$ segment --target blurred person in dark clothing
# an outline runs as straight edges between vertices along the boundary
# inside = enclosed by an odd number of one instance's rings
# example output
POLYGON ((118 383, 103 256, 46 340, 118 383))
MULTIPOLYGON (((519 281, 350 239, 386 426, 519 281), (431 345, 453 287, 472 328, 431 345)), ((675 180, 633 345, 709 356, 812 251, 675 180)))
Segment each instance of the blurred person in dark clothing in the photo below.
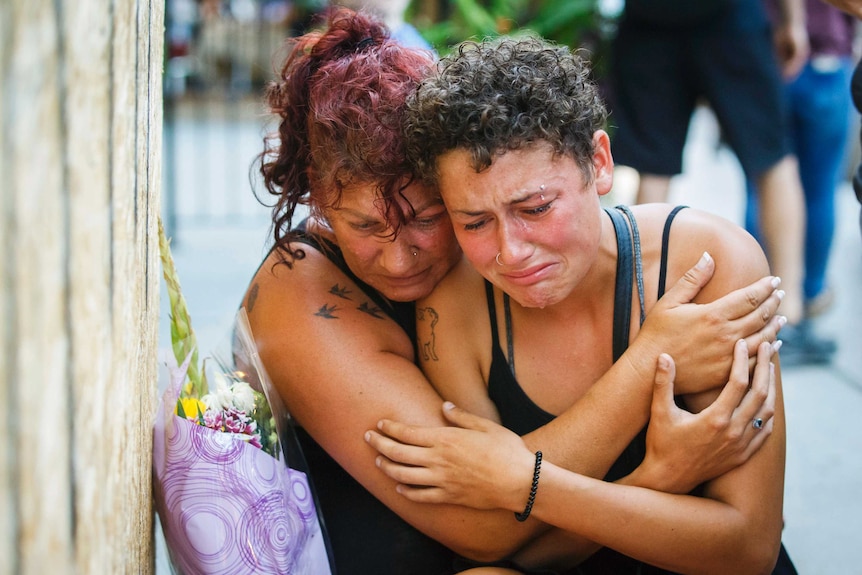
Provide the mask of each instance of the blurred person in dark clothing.
POLYGON ((735 153, 747 178, 756 183, 759 203, 761 238, 773 273, 781 277, 787 293, 781 309, 789 321, 781 333, 784 364, 828 363, 834 354, 835 342, 816 336, 804 320, 803 281, 803 258, 805 217, 802 187, 797 164, 786 136, 782 75, 795 76, 807 60, 808 44, 802 0, 781 0, 781 17, 774 31, 761 0, 704 0, 696 3, 677 0, 627 0, 614 42, 611 69, 611 123, 616 126, 613 143, 617 163, 635 168, 640 175, 637 203, 665 202, 672 176, 682 172, 683 150, 692 113, 698 103, 705 99, 717 117, 724 138, 735 153))

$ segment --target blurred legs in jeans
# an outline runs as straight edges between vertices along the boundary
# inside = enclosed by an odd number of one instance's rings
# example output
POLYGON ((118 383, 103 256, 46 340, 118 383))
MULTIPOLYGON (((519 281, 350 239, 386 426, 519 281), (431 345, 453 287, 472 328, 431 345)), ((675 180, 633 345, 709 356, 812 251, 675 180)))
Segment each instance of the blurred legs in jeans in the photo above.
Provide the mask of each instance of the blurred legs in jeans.
MULTIPOLYGON (((850 118, 850 106, 849 87, 852 64, 849 58, 830 57, 826 59, 817 58, 809 62, 797 78, 784 87, 793 149, 797 156, 805 200, 806 214, 804 296, 808 302, 823 294, 826 287, 826 272, 835 226, 835 198, 836 188, 845 176, 844 170, 850 118)), ((754 187, 749 180, 747 190, 746 228, 755 236, 759 236, 757 195, 754 187)))

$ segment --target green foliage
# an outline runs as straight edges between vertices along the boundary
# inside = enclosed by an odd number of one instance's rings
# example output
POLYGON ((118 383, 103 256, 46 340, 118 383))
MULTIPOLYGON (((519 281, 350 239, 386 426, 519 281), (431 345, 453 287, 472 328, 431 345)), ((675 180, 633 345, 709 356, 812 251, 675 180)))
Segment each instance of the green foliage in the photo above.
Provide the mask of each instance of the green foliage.
POLYGON ((259 428, 260 438, 263 450, 275 456, 278 449, 278 437, 275 420, 268 401, 263 393, 257 393, 255 396, 255 406, 254 419, 259 423, 259 428))
POLYGON ((527 26, 542 37, 576 48, 585 34, 596 31, 598 14, 595 0, 567 0, 560 2, 543 2, 537 14, 527 26))
POLYGON ((595 48, 595 38, 602 29, 598 0, 552 0, 548 1, 510 0, 449 0, 450 13, 447 19, 427 24, 417 21, 417 26, 422 34, 437 50, 441 55, 448 53, 453 46, 464 40, 478 40, 499 35, 530 32, 550 40, 576 48, 584 46, 595 48))
POLYGON ((158 223, 160 256, 170 304, 170 327, 173 352, 178 365, 182 364, 191 352, 192 356, 187 371, 189 386, 183 389, 184 394, 199 398, 207 392, 208 388, 204 371, 200 368, 196 336, 192 327, 187 305, 181 289, 178 275, 176 271, 170 248, 170 241, 166 236, 160 217, 158 223))

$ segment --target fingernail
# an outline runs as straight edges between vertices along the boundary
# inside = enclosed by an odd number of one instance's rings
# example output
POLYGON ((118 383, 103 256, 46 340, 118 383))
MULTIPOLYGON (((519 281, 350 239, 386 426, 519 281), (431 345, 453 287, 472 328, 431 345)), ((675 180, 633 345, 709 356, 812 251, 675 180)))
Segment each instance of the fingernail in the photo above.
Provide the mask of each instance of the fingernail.
POLYGON ((668 369, 669 367, 669 363, 668 356, 665 354, 660 354, 658 361, 659 366, 663 369, 668 369))
POLYGON ((383 421, 382 420, 377 422, 377 428, 382 430, 383 425, 383 421))
POLYGON ((783 341, 779 339, 775 341, 772 345, 774 353, 779 351, 783 344, 783 341))
POLYGON ((776 276, 772 278, 771 283, 771 284, 773 288, 777 288, 781 283, 781 278, 777 276, 776 276))
POLYGON ((778 290, 776 293, 776 295, 780 301, 783 300, 784 297, 786 292, 783 290, 778 290))
POLYGON ((379 456, 375 458, 375 464, 378 468, 379 467, 381 466, 381 457, 379 456))
POLYGON ((704 251, 701 258, 698 262, 696 266, 699 269, 704 269, 711 260, 712 259, 709 253, 704 251))
POLYGON ((449 410, 453 409, 455 406, 452 402, 448 401, 445 401, 443 405, 443 409, 448 411, 449 410))
POLYGON ((364 438, 366 442, 370 441, 371 435, 370 431, 367 431, 364 436, 364 438))
POLYGON ((787 322, 788 321, 786 317, 786 316, 781 315, 783 316, 779 316, 778 321, 780 327, 783 327, 787 322))

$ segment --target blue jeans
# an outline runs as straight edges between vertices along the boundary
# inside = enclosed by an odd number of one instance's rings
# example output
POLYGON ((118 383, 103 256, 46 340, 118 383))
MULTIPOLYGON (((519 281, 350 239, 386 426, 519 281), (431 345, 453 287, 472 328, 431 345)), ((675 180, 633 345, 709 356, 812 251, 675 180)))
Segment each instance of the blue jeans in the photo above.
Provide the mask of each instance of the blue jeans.
MULTIPOLYGON (((792 147, 798 160, 806 207, 806 220, 804 296, 809 299, 819 295, 825 286, 825 277, 835 226, 835 195, 838 184, 845 176, 844 172, 849 131, 851 103, 849 86, 854 64, 849 57, 839 59, 834 68, 822 69, 810 61, 796 79, 784 86, 792 147)), ((756 189, 750 179, 747 183, 747 200, 745 225, 749 232, 758 237, 758 213, 756 189)))

